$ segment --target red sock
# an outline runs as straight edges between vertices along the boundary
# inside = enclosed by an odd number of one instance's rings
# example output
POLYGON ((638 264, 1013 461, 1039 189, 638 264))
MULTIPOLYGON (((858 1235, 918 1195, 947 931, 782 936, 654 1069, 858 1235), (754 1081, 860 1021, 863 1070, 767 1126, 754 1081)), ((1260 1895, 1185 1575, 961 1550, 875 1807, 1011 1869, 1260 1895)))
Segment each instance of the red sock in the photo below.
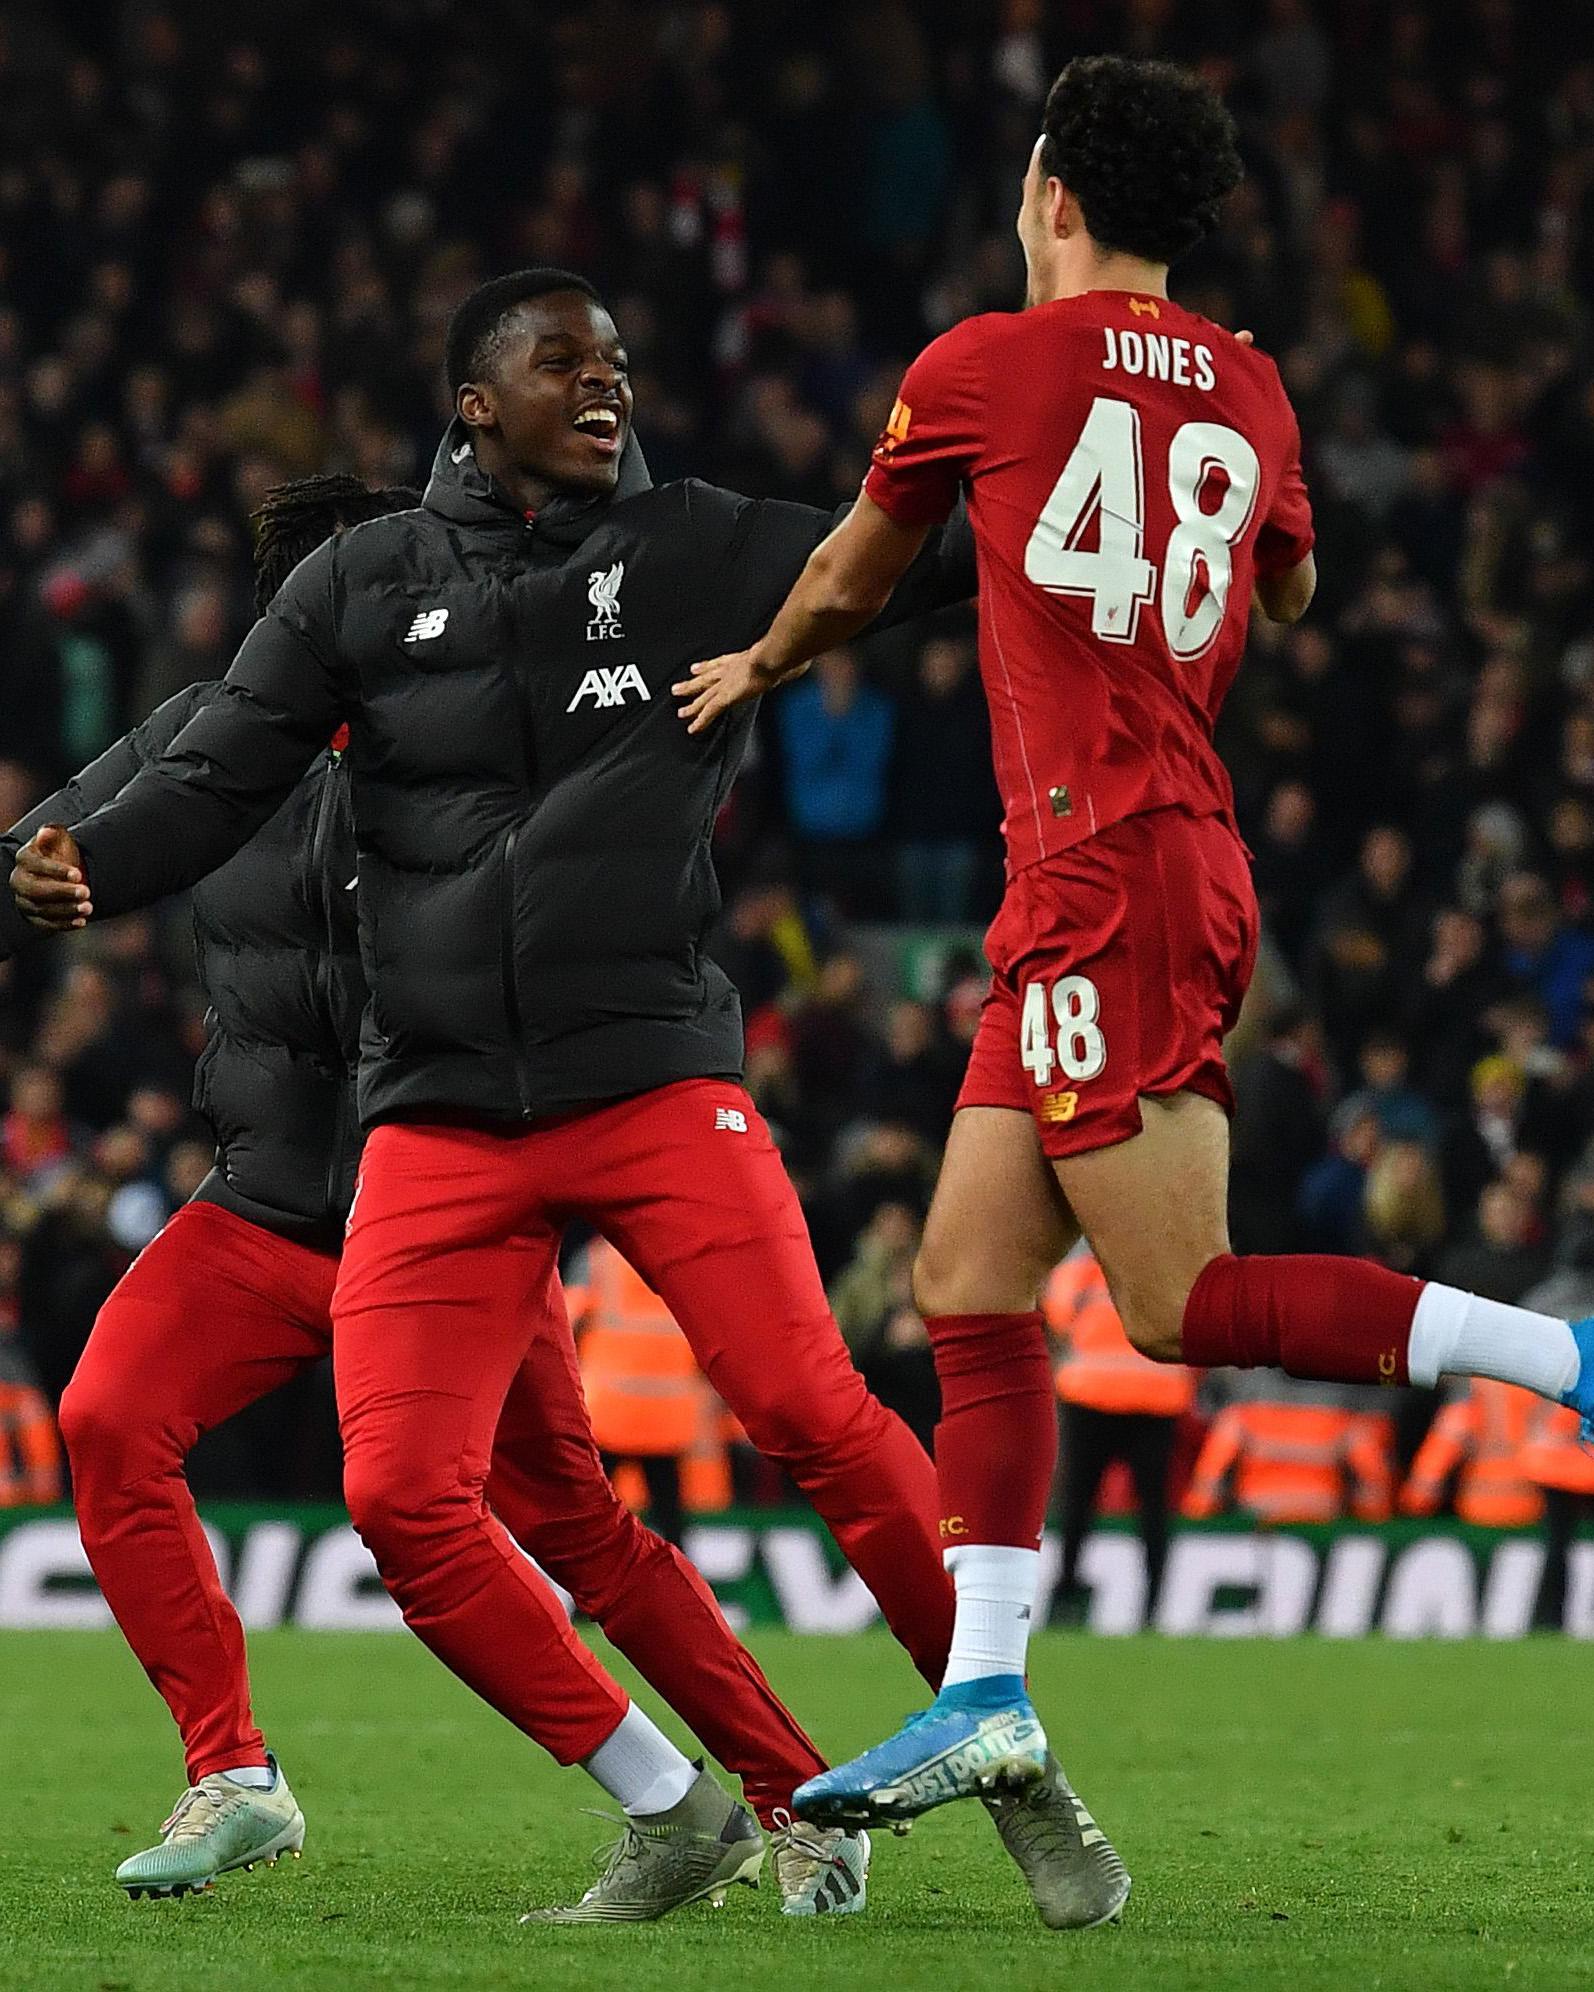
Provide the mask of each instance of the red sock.
POLYGON ((1325 1255, 1247 1256, 1224 1255, 1211 1261, 1199 1276, 1186 1304, 1182 1326, 1182 1360, 1196 1366, 1278 1367, 1297 1378, 1337 1382, 1405 1384, 1408 1380, 1407 1346, 1422 1282, 1364 1260, 1325 1255))
POLYGON ((941 1390, 942 1412, 934 1440, 942 1510, 940 1528, 943 1549, 965 1542, 1036 1549, 1043 1531, 1058 1452, 1058 1425, 1052 1374, 1041 1313, 946 1315, 926 1318, 941 1390))

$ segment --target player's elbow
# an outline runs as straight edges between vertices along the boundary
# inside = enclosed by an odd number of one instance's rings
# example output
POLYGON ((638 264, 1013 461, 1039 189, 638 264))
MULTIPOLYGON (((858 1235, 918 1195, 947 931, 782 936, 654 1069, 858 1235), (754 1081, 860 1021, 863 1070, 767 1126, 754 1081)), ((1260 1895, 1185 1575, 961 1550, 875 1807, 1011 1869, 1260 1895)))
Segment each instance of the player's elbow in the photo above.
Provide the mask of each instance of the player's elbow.
POLYGON ((1272 620, 1283 625, 1293 625, 1302 619, 1310 606, 1315 593, 1315 578, 1301 583, 1293 583, 1283 593, 1277 605, 1271 612, 1272 620))
POLYGON ((859 580, 842 577, 825 595, 822 605, 824 613, 850 625, 863 626, 883 612, 890 599, 890 589, 871 586, 859 580))
POLYGON ((871 620, 883 610, 890 598, 891 583, 879 579, 855 562, 847 560, 839 550, 826 546, 817 551, 810 563, 809 578, 814 594, 814 606, 824 615, 862 624, 871 620))
POLYGON ((1300 564, 1282 574, 1265 577, 1258 582, 1257 593, 1264 612, 1272 622, 1282 624, 1295 624, 1304 616, 1314 597, 1317 577, 1314 557, 1309 555, 1300 564))

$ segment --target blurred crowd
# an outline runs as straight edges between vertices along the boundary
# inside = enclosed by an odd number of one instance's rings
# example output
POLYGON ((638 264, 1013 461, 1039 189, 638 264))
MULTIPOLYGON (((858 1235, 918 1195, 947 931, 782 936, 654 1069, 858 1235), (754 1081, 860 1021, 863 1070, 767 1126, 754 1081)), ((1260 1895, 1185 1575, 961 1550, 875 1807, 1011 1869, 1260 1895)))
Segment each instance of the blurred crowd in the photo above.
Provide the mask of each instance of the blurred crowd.
MULTIPOLYGON (((1175 276, 1178 295, 1276 354, 1300 414, 1320 530, 1318 606, 1294 631, 1259 630, 1221 730, 1267 919, 1265 958, 1239 1040, 1234 1217, 1238 1248, 1348 1251, 1561 1312, 1594 1306, 1594 32, 1583 0, 992 0, 485 1, 369 0, 359 9, 86 0, 69 10, 0 4, 0 817, 9 820, 178 687, 223 671, 250 615, 246 513, 273 482, 320 467, 416 482, 446 413, 437 376, 447 315, 475 281, 522 262, 568 263, 605 289, 634 359, 638 427, 653 468, 833 507, 851 497, 905 361, 947 323, 1021 296, 1012 209, 1049 78, 1072 52, 1115 48, 1198 63, 1239 117, 1249 174, 1215 239, 1175 276)), ((982 987, 977 935, 1001 891, 996 808, 968 619, 830 656, 769 708, 718 830, 727 907, 718 947, 747 999, 750 1085, 783 1141, 847 1335, 878 1386, 926 1430, 934 1387, 906 1276, 982 987), (911 926, 943 937, 912 960, 888 935, 911 926)), ((185 1094, 202 1027, 180 912, 162 912, 0 972, 0 1349, 58 1393, 108 1285, 207 1165, 185 1094)), ((203 1455, 199 1482, 300 1494, 336 1484, 324 1399, 309 1385, 203 1455)), ((1409 1465, 1434 1406, 1411 1405, 1393 1443, 1409 1465)))

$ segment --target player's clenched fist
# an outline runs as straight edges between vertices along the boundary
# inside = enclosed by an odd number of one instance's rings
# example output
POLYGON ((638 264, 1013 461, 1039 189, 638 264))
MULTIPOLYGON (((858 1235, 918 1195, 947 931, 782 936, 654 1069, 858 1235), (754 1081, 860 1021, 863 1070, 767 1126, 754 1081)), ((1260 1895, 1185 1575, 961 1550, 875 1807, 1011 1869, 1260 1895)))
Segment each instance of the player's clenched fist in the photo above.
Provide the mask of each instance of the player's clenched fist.
POLYGON ((56 826, 45 826, 19 851, 10 878, 10 888, 21 916, 32 926, 45 932, 60 932, 84 927, 93 910, 84 876, 80 850, 69 830, 56 826))

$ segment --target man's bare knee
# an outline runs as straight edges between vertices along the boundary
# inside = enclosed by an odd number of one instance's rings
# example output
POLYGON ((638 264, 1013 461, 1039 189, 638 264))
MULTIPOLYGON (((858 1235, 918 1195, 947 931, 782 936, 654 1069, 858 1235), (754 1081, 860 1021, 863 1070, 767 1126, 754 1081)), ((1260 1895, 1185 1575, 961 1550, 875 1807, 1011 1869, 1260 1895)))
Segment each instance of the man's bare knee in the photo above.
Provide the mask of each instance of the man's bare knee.
POLYGON ((1138 1352, 1156 1362, 1176 1363, 1181 1360, 1183 1304, 1175 1308, 1163 1306, 1135 1307, 1122 1311, 1121 1316, 1127 1337, 1138 1352))
POLYGON ((1167 1274, 1137 1292, 1121 1279, 1115 1286, 1110 1273, 1107 1279, 1128 1339, 1138 1352, 1155 1361, 1173 1363, 1183 1360, 1183 1331, 1186 1308, 1205 1262, 1198 1266, 1193 1257, 1188 1268, 1167 1274))
POLYGON ((915 1259, 912 1275, 912 1288, 916 1309, 924 1316, 977 1313, 1028 1313, 1036 1304, 1052 1266, 1038 1266, 1021 1257, 996 1258, 981 1252, 943 1250, 928 1238, 915 1259))
POLYGON ((916 1304, 924 1315, 1030 1312, 1050 1274, 1077 1234, 1026 1113, 977 1106, 960 1110, 954 1121, 933 1203, 914 1269, 913 1288, 916 1304))
POLYGON ((957 1256, 939 1249, 927 1238, 915 1256, 911 1274, 911 1289, 914 1303, 921 1315, 932 1316, 961 1311, 956 1298, 966 1279, 966 1267, 960 1266, 957 1256))

